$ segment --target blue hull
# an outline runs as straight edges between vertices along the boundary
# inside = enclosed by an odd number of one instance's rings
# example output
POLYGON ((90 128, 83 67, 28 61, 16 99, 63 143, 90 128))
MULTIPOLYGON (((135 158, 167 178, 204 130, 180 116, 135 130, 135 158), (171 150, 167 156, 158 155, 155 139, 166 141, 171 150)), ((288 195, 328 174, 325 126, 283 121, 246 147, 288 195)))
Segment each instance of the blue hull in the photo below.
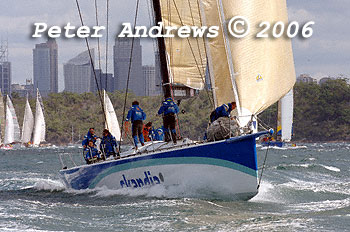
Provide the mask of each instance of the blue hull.
POLYGON ((278 147, 282 147, 286 144, 284 142, 278 141, 274 141, 270 142, 262 142, 261 145, 265 147, 269 146, 273 147, 272 146, 278 147))
POLYGON ((256 138, 268 132, 262 132, 255 134, 237 137, 221 141, 201 144, 184 146, 179 148, 172 148, 168 150, 151 152, 147 154, 143 154, 117 160, 107 161, 89 165, 85 165, 65 170, 61 170, 60 173, 63 180, 68 187, 78 190, 83 189, 90 189, 105 185, 109 188, 121 189, 122 188, 135 188, 146 187, 150 185, 162 184, 166 186, 177 185, 181 185, 184 179, 188 180, 192 178, 194 182, 206 182, 207 187, 215 190, 221 187, 227 183, 224 190, 236 194, 247 195, 249 199, 257 193, 257 173, 256 138), (247 178, 247 182, 251 182, 249 188, 245 186, 235 186, 234 188, 230 185, 245 185, 236 180, 230 184, 231 179, 236 178, 247 178), (216 181, 213 172, 218 176, 216 181), (224 172, 226 176, 221 176, 224 172), (225 179, 224 183, 220 182, 225 179))

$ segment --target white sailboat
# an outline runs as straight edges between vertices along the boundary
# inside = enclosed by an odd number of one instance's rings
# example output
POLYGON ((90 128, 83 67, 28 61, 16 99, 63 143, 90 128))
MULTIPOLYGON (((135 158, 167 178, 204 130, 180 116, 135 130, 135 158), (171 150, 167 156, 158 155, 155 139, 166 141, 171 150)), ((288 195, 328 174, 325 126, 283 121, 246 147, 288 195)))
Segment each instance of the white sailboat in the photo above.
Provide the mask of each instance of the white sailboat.
POLYGON ((44 109, 42 99, 40 95, 39 90, 37 90, 36 107, 35 120, 34 124, 33 141, 33 146, 39 146, 41 142, 45 142, 46 127, 44 115, 44 109))
POLYGON ((26 103, 24 116, 23 123, 22 132, 21 143, 23 144, 27 144, 30 142, 31 142, 34 126, 34 118, 27 96, 26 101, 26 103))
POLYGON ((5 132, 5 107, 2 94, 0 89, 0 145, 4 144, 3 143, 3 139, 5 132))
MULTIPOLYGON (((155 24, 163 22, 165 26, 220 26, 219 35, 206 41, 201 39, 158 38, 158 43, 164 94, 165 99, 172 96, 170 85, 179 86, 200 90, 204 88, 204 78, 206 67, 208 62, 215 107, 235 100, 237 105, 237 117, 242 128, 249 124, 255 116, 276 102, 291 90, 295 82, 295 74, 291 42, 287 39, 259 39, 248 37, 239 40, 229 38, 224 28, 228 20, 236 15, 245 15, 252 25, 257 25, 262 21, 275 22, 279 21, 288 22, 286 0, 275 1, 265 0, 238 1, 226 0, 179 0, 173 1, 153 0, 155 24)), ((166 189, 177 189, 187 194, 198 193, 204 197, 225 198, 245 200, 252 198, 258 193, 259 187, 256 147, 256 138, 269 132, 263 131, 258 133, 246 134, 218 141, 198 143, 187 143, 183 140, 175 145, 163 142, 155 142, 139 148, 138 152, 130 151, 121 154, 122 159, 78 166, 67 169, 65 164, 60 172, 62 179, 67 187, 75 189, 84 189, 104 186, 111 189, 135 189, 161 185, 166 189)), ((251 34, 257 34, 256 27, 251 34)))
POLYGON ((20 142, 20 130, 17 118, 13 104, 9 96, 7 94, 6 111, 6 120, 5 129, 4 142, 5 145, 14 143, 19 142, 20 142))
POLYGON ((104 101, 104 108, 106 119, 105 128, 107 128, 116 139, 118 141, 122 140, 121 139, 121 133, 118 121, 113 105, 110 100, 105 90, 103 91, 104 101))

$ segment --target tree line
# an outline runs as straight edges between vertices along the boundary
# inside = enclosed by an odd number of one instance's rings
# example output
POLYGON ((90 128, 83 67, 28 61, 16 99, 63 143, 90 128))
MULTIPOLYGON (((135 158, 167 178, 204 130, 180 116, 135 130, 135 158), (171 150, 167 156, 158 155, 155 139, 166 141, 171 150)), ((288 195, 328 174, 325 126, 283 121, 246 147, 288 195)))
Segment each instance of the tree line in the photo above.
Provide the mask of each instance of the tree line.
MULTIPOLYGON (((350 87, 344 80, 331 80, 321 85, 301 83, 297 83, 294 88, 294 140, 307 142, 328 141, 350 141, 350 87)), ((46 140, 50 143, 60 145, 72 142, 72 129, 73 131, 73 143, 80 142, 90 127, 94 127, 99 136, 104 128, 103 121, 103 114, 100 101, 98 94, 90 93, 79 94, 66 92, 61 93, 51 94, 46 98, 44 98, 44 106, 46 126, 46 140)), ((198 140, 202 138, 207 127, 210 113, 213 109, 207 94, 203 90, 199 95, 190 99, 184 100, 180 103, 179 124, 180 133, 183 137, 187 137, 198 140)), ((126 106, 126 114, 131 106, 132 101, 136 100, 140 102, 140 105, 147 115, 146 122, 151 121, 156 129, 162 125, 162 118, 157 116, 157 112, 162 102, 162 97, 158 96, 150 97, 138 97, 129 93, 126 106)), ((125 93, 116 91, 108 94, 115 108, 120 125, 123 118, 123 110, 125 93)), ((277 120, 277 103, 263 112, 259 117, 263 122, 271 127, 276 128, 277 120)), ((22 125, 25 105, 25 99, 14 94, 12 97, 20 125, 22 125)), ((35 108, 35 99, 30 99, 30 104, 34 114, 35 108)), ((130 142, 126 136, 124 142, 130 142)))

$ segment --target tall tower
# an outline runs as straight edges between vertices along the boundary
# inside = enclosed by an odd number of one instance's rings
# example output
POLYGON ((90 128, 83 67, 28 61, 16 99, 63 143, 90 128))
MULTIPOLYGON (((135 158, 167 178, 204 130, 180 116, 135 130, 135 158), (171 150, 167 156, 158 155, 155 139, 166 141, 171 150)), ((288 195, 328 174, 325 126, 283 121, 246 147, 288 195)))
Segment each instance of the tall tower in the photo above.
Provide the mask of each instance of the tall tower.
MULTIPOLYGON (((118 36, 115 40, 114 53, 114 69, 115 85, 115 89, 120 90, 125 90, 127 83, 129 68, 130 58, 132 43, 132 38, 118 38, 118 36)), ((140 43, 140 38, 134 38, 133 52, 129 84, 129 89, 134 93, 139 96, 146 96, 143 74, 142 69, 142 47, 140 43)))
POLYGON ((0 85, 1 93, 5 95, 7 94, 10 95, 11 93, 11 68, 11 64, 8 60, 8 41, 2 41, 1 39, 0 44, 0 85))
POLYGON ((47 43, 36 44, 33 50, 33 65, 34 87, 35 89, 38 88, 42 96, 46 96, 50 93, 58 93, 58 48, 55 39, 48 39, 47 43))

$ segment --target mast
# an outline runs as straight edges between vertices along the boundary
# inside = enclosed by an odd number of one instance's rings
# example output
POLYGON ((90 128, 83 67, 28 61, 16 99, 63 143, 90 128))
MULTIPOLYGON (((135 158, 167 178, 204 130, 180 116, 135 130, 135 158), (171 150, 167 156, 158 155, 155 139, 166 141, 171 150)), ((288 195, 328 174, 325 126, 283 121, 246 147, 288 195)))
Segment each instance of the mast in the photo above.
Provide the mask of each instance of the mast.
MULTIPOLYGON (((160 62, 162 81, 164 97, 166 98, 171 97, 171 92, 169 75, 167 62, 166 53, 165 39, 163 37, 159 37, 157 38, 158 42, 159 56, 160 62)), ((160 0, 152 0, 155 18, 155 25, 159 25, 162 21, 161 9, 160 0)))

